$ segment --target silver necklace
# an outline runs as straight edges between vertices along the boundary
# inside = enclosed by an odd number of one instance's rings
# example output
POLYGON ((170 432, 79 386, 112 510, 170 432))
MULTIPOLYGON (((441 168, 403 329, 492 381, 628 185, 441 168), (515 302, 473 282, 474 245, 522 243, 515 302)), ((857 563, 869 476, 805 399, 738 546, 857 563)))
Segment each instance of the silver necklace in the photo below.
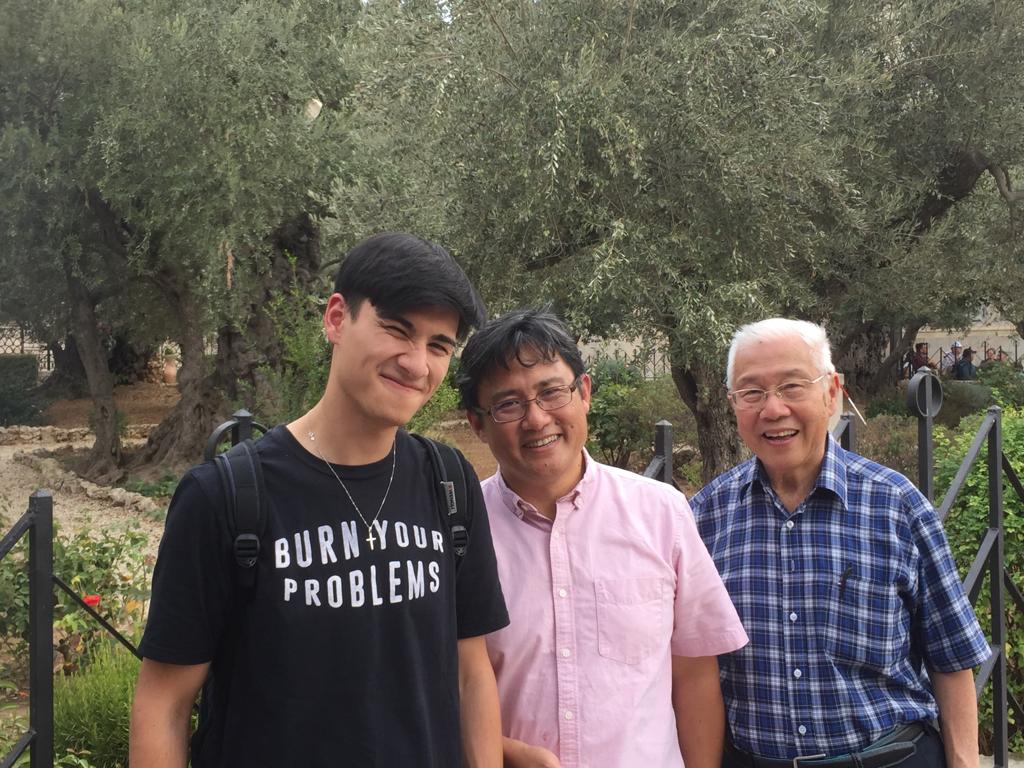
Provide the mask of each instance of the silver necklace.
POLYGON ((309 431, 308 436, 317 454, 326 465, 339 484, 342 488, 353 507, 368 530, 367 542, 373 551, 375 540, 373 533, 373 526, 376 522, 382 510, 390 491, 394 477, 396 462, 396 451, 397 439, 393 442, 392 451, 392 466, 388 484, 377 511, 372 520, 368 521, 354 500, 352 496, 332 465, 325 457, 316 444, 316 435, 314 431, 309 431))

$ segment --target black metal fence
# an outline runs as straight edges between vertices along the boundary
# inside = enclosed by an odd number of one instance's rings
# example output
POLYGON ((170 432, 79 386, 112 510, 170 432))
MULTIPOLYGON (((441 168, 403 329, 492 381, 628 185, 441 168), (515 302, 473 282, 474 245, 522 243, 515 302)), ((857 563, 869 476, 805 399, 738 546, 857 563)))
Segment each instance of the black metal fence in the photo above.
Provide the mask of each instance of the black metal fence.
POLYGON ((26 750, 30 749, 30 768, 52 768, 54 762, 53 747, 53 657, 52 653, 53 611, 52 575, 53 567, 53 497, 49 491, 38 490, 29 499, 28 509, 0 541, 0 559, 1 561, 24 536, 28 536, 29 630, 29 727, 0 762, 0 768, 12 767, 26 750))

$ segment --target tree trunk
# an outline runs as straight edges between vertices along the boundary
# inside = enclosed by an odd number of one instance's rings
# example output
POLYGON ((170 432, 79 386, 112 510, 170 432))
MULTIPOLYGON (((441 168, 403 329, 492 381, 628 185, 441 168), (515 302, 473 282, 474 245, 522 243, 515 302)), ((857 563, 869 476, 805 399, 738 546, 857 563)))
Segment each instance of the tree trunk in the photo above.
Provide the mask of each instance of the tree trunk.
POLYGON ((900 362, 905 354, 912 349, 918 332, 924 323, 918 322, 913 322, 905 328, 901 340, 891 349, 889 354, 879 367, 876 376, 868 383, 867 394, 876 394, 881 391, 883 387, 890 383, 894 367, 896 371, 896 379, 900 378, 900 362))
POLYGON ((892 368, 898 361, 902 347, 897 345, 896 350, 885 351, 889 344, 889 336, 883 327, 874 323, 865 323, 850 331, 833 349, 833 362, 838 372, 844 375, 845 386, 852 392, 859 394, 875 394, 883 388, 891 383, 892 368))
POLYGON ((307 215, 303 214, 282 226, 271 238, 275 254, 270 269, 261 275, 248 305, 243 324, 225 323, 218 331, 216 358, 211 368, 204 352, 204 335, 198 319, 202 315, 189 288, 191 281, 187 276, 163 272, 158 281, 176 317, 180 331, 177 340, 182 350, 182 365, 177 379, 181 397, 177 405, 151 434, 146 445, 134 459, 133 466, 158 465, 178 470, 200 461, 205 443, 213 429, 228 416, 232 404, 243 404, 261 420, 258 404, 266 385, 259 371, 263 366, 277 371, 281 368, 282 345, 266 309, 272 300, 293 289, 293 275, 297 290, 303 295, 311 290, 319 267, 319 232, 307 215))
POLYGON ((206 374, 206 359, 200 309, 186 279, 176 280, 176 276, 165 273, 160 281, 177 322, 178 332, 175 339, 181 349, 182 359, 177 379, 180 399, 173 409, 150 434, 146 444, 133 459, 132 466, 156 465, 166 470, 179 471, 201 460, 206 440, 223 415, 223 397, 218 390, 214 376, 206 374))
POLYGON ((671 369, 672 378, 681 397, 695 417, 699 450, 702 462, 702 479, 705 484, 718 475, 734 466, 744 458, 744 452, 735 427, 735 422, 723 386, 724 377, 722 369, 695 361, 685 368, 673 362, 671 369))
POLYGON ((92 481, 103 483, 113 483, 123 475, 121 468, 122 456, 119 419, 113 398, 113 377, 107 365, 107 355, 102 343, 95 312, 95 302, 81 279, 69 269, 66 273, 76 332, 77 347, 94 406, 90 421, 95 437, 95 441, 87 457, 81 473, 92 481))
POLYGON ((55 341, 47 345, 53 360, 53 371, 46 379, 43 386, 45 390, 56 395, 76 398, 88 396, 89 392, 85 371, 74 335, 69 333, 65 338, 63 344, 55 341))

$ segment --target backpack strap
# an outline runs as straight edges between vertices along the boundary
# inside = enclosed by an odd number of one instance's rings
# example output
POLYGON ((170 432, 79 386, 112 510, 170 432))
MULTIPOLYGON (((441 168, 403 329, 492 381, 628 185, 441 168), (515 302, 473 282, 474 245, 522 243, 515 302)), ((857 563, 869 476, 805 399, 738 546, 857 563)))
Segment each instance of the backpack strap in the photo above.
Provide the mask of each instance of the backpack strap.
POLYGON ((256 576, 256 563, 260 548, 260 539, 267 524, 266 494, 261 465, 252 440, 247 439, 214 458, 224 492, 228 528, 231 539, 236 566, 235 579, 239 586, 254 587, 256 576))
POLYGON ((468 500, 468 482, 460 455, 454 448, 414 433, 409 434, 425 447, 432 468, 434 477, 438 485, 438 500, 442 518, 448 526, 451 536, 452 548, 459 564, 466 553, 469 545, 470 511, 468 500))

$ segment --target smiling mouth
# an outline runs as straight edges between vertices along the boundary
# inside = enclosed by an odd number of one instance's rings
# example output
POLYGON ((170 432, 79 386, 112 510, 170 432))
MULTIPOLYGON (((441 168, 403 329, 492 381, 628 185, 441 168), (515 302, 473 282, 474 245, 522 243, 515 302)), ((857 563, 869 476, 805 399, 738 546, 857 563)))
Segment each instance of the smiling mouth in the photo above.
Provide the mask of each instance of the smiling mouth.
POLYGON ((763 433, 763 436, 770 441, 781 441, 796 436, 799 430, 791 429, 789 430, 781 430, 763 433))
POLYGON ((553 443, 560 438, 560 435, 555 434, 538 440, 527 442, 522 445, 526 448, 537 448, 546 446, 553 443))
POLYGON ((384 375, 381 377, 394 386, 399 387, 410 392, 421 393, 421 388, 405 382, 400 379, 390 376, 384 375))

